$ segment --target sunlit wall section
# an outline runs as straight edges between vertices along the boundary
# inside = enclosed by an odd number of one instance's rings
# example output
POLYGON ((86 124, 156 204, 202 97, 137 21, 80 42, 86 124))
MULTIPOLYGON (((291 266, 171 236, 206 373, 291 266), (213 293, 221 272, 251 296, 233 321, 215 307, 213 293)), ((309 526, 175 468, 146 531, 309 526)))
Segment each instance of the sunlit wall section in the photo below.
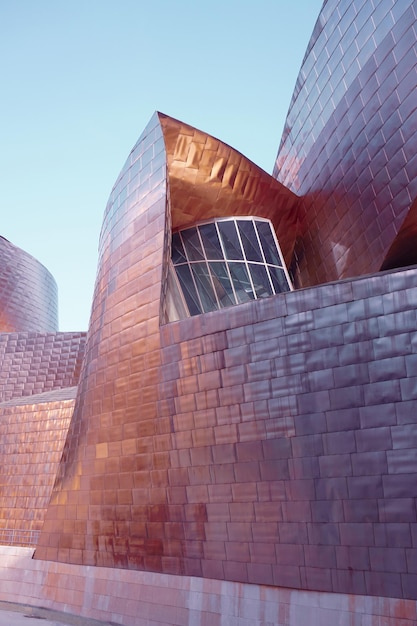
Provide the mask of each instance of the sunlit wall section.
MULTIPOLYGON (((380 270, 417 193, 417 159, 415 155, 417 124, 415 93, 417 82, 417 42, 416 31, 417 5, 415 0, 381 0, 377 2, 365 0, 327 0, 322 8, 299 75, 274 170, 274 177, 304 198, 304 218, 301 223, 293 264, 298 270, 298 284, 305 285, 380 270)), ((392 258, 384 267, 417 263, 417 254, 415 245, 405 258, 392 258)), ((408 239, 416 230, 408 228, 408 239)))
MULTIPOLYGON (((293 193, 240 153, 218 139, 175 119, 159 113, 163 130, 167 156, 168 191, 167 231, 169 238, 165 246, 166 253, 171 250, 171 225, 173 233, 173 258, 176 257, 176 272, 169 271, 166 278, 161 318, 163 322, 179 319, 225 306, 244 302, 243 291, 247 288, 248 299, 279 293, 288 288, 287 275, 282 282, 285 263, 291 260, 297 228, 299 198, 293 193), (200 264, 201 259, 189 258, 191 272, 197 272, 191 280, 186 280, 187 268, 177 256, 176 242, 182 240, 182 233, 195 233, 198 239, 212 237, 212 244, 221 246, 225 261, 222 265, 218 257, 208 259, 212 251, 201 251, 206 260, 200 264), (279 241, 281 259, 276 263, 262 258, 261 246, 256 252, 249 240, 253 241, 256 249, 266 223, 270 224, 267 236, 279 241), (204 301, 190 307, 181 295, 182 288, 196 288, 196 280, 200 286, 204 301), (243 257, 236 259, 236 250, 229 254, 220 244, 220 230, 227 239, 234 234, 243 257), (233 286, 234 281, 245 286, 238 297, 233 286), (222 295, 224 289, 232 294, 231 299, 222 295), (252 251, 244 252, 243 239, 252 251), (255 217, 260 227, 253 227, 255 217), (239 228, 235 220, 240 217, 239 228), (220 224, 213 227, 209 222, 220 224)), ((165 268, 170 267, 170 257, 167 256, 165 268)))
POLYGON ((74 407, 76 388, 71 387, 39 394, 24 398, 20 398, 0 403, 0 443, 1 465, 0 498, 0 544, 13 545, 35 545, 42 527, 63 448, 66 435, 74 407))
POLYGON ((0 332, 26 331, 53 332, 58 329, 57 287, 54 279, 47 269, 33 257, 14 245, 6 239, 0 236, 0 332))
POLYGON ((58 476, 35 557, 79 563, 139 568, 143 566, 144 554, 151 554, 155 539, 150 529, 144 536, 141 518, 149 507, 165 500, 165 489, 161 489, 162 449, 157 437, 169 429, 169 420, 156 420, 158 408, 157 397, 160 358, 159 345, 160 302, 166 219, 166 166, 164 144, 158 116, 155 115, 131 152, 112 191, 106 211, 100 241, 100 256, 85 358, 74 415, 67 439, 58 476))

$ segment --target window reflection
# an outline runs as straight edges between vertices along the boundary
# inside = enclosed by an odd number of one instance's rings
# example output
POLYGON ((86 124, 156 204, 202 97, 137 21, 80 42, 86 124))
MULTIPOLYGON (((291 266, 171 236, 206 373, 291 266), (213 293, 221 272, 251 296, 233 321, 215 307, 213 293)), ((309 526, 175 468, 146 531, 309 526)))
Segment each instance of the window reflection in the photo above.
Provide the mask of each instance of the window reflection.
POLYGON ((277 240, 271 224, 268 220, 250 217, 221 219, 191 227, 174 233, 172 239, 172 263, 177 277, 178 297, 182 297, 185 309, 189 315, 195 315, 242 303, 280 293, 291 289, 287 271, 284 265, 277 240))

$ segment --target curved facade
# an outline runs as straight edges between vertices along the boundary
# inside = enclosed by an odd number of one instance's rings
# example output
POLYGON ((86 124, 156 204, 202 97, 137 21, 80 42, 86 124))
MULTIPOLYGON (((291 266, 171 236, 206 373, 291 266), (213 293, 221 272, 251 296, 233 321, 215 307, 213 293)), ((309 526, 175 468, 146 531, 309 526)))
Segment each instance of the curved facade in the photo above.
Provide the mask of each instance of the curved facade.
MULTIPOLYGON (((326 0, 302 65, 273 178, 220 140, 157 112, 132 150, 114 186, 105 212, 90 326, 75 400, 72 390, 12 400, 1 405, 5 442, 10 432, 18 444, 4 446, 8 476, 0 496, 31 533, 44 520, 35 551, 40 574, 24 597, 75 607, 86 615, 136 625, 140 613, 144 620, 183 624, 224 619, 223 600, 203 595, 227 581, 226 599, 233 595, 231 622, 244 625, 256 611, 257 624, 356 623, 414 624, 417 617, 417 280, 415 235, 415 97, 417 56, 415 52, 416 2, 326 0), (48 506, 51 480, 36 503, 36 526, 19 506, 37 484, 14 478, 15 454, 28 453, 28 462, 41 477, 46 467, 55 472, 57 460, 37 437, 32 454, 25 449, 25 418, 30 436, 38 430, 37 409, 59 431, 59 448, 74 401, 75 405, 48 506), (255 278, 261 264, 272 285, 273 254, 266 242, 276 237, 298 287, 309 286, 264 297, 255 278), (179 265, 187 266, 200 308, 181 306, 180 288, 191 284, 174 278, 179 265), (222 309, 216 276, 237 302, 222 309), (244 263, 250 280, 237 281, 231 263, 244 263), (237 294, 250 283, 253 298, 237 294), (203 280, 210 278, 212 302, 203 280), (270 238, 259 224, 274 228, 270 238), (221 271, 209 266, 215 262, 223 263, 221 271)), ((11 581, 19 580, 27 559, 17 564, 11 581)), ((20 379, 11 393, 21 395, 20 379)), ((6 333, 14 350, 14 333, 6 333)))
POLYGON ((290 107, 274 171, 275 177, 303 198, 296 250, 292 265, 297 268, 297 284, 304 286, 377 271, 383 268, 406 266, 417 262, 415 239, 416 208, 413 204, 417 194, 417 161, 415 154, 417 135, 417 112, 415 103, 417 40, 415 30, 417 7, 415 0, 373 2, 360 0, 327 0, 324 4, 304 59, 290 107))
POLYGON ((86 332, 57 333, 57 286, 51 274, 34 258, 0 236, 0 442, 1 464, 0 497, 0 544, 32 545, 36 542, 50 497, 74 405, 76 390, 83 358, 86 332))
MULTIPOLYGON (((167 321, 167 296, 171 249, 172 228, 184 227, 204 217, 218 217, 255 214, 259 217, 271 218, 278 231, 282 230, 284 251, 291 254, 292 238, 286 227, 294 218, 297 197, 241 155, 219 141, 177 121, 156 113, 133 150, 114 187, 105 214, 100 243, 100 259, 84 365, 75 410, 54 492, 36 553, 37 558, 62 559, 64 554, 71 562, 174 571, 195 567, 185 556, 177 540, 172 544, 170 537, 161 537, 161 524, 177 524, 175 498, 167 510, 171 459, 174 397, 176 386, 174 371, 162 370, 161 325, 167 321), (56 520, 63 517, 68 521, 64 533, 57 527, 56 520), (114 533, 123 534, 119 549, 114 542, 114 533), (119 497, 120 471, 123 475, 123 496, 119 497), (74 514, 82 504, 85 515, 74 514), (161 554, 166 556, 166 566, 161 565, 161 554), (67 508, 65 502, 76 505, 67 508)), ((203 514, 204 507, 193 507, 190 523, 192 528, 195 515, 203 514)))
POLYGON ((26 331, 53 332, 58 330, 57 287, 54 279, 47 269, 30 255, 0 236, 0 332, 26 331))
POLYGON ((415 269, 276 295, 169 323, 167 313, 172 229, 199 223, 206 209, 210 219, 253 214, 272 219, 286 255, 291 255, 294 240, 285 228, 296 216, 299 199, 226 145, 172 119, 156 114, 133 150, 112 192, 101 237, 101 254, 85 360, 73 418, 35 557, 78 564, 133 569, 311 590, 414 598, 413 545, 417 524, 415 503, 414 420, 417 399, 414 375, 417 289, 415 269), (232 184, 241 170, 251 183, 247 186, 232 184), (225 177, 229 164, 236 161, 235 178, 225 177))

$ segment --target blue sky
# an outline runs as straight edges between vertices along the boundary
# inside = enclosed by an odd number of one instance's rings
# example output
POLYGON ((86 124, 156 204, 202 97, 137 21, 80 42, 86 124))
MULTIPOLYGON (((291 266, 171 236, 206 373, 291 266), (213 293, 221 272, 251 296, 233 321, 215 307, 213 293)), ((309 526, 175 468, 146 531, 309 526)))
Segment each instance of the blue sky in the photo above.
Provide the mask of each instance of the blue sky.
POLYGON ((42 261, 58 282, 60 330, 87 330, 97 262, 97 246, 103 213, 110 190, 131 149, 155 110, 164 112, 217 137, 233 146, 268 172, 272 170, 288 107, 304 53, 323 0, 167 0, 0 0, 0 58, 2 82, 0 142, 1 235, 42 261))

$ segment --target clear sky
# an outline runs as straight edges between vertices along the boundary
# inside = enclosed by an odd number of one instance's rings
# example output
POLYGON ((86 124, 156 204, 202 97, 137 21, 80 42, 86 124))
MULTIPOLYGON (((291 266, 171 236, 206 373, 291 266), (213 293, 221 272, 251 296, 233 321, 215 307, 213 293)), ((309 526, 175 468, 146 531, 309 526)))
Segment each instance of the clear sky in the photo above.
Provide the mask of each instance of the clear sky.
POLYGON ((103 213, 111 188, 130 151, 156 109, 215 136, 237 149, 268 172, 272 169, 297 75, 323 0, 93 0, 0 0, 0 59, 2 91, 0 101, 0 162, 1 234, 44 264, 58 282, 60 330, 87 330, 97 263, 97 246, 103 213))

